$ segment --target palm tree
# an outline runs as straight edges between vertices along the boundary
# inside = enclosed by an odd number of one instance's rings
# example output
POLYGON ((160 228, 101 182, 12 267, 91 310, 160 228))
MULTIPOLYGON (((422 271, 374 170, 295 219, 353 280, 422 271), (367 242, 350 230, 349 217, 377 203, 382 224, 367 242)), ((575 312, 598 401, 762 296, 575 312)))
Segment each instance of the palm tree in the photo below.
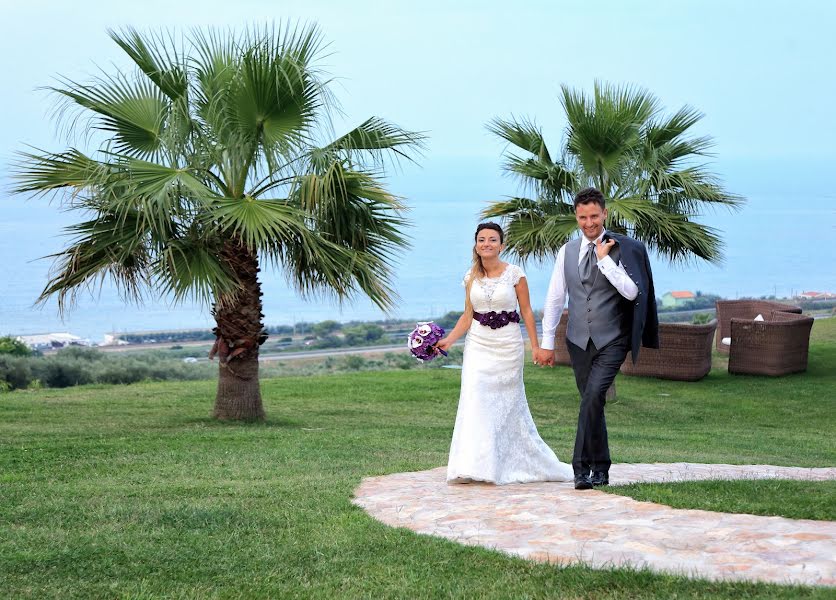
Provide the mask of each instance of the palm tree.
POLYGON ((41 301, 55 294, 62 312, 74 303, 78 293, 111 278, 126 300, 141 301, 146 292, 178 302, 191 298, 212 306, 217 340, 211 354, 219 357, 220 367, 214 417, 221 419, 264 419, 258 376, 259 345, 265 340, 259 274, 264 263, 280 271, 302 295, 323 294, 342 300, 362 292, 383 309, 393 306, 397 296, 388 283, 397 251, 406 246, 404 207, 380 182, 386 158, 413 158, 424 137, 372 117, 340 137, 331 133, 334 101, 315 60, 321 51, 321 36, 315 26, 277 26, 226 34, 196 30, 177 39, 173 34, 141 34, 132 29, 108 33, 133 62, 134 74, 104 74, 87 85, 64 79, 52 90, 63 100, 59 116, 71 116, 70 130, 91 132, 87 143, 99 145, 91 154, 73 147, 57 154, 38 150, 21 154, 15 167, 18 193, 56 194, 65 208, 82 211, 85 220, 69 228, 75 239, 55 258, 55 272, 40 296, 41 301))
POLYGON ((699 259, 714 263, 722 261, 722 244, 717 230, 694 221, 703 209, 717 207, 735 209, 743 203, 743 199, 724 191, 719 180, 697 161, 712 147, 712 138, 689 136, 689 130, 703 115, 686 106, 670 116, 663 116, 658 100, 647 91, 631 87, 616 87, 596 82, 592 97, 563 85, 561 101, 568 123, 561 152, 553 158, 537 125, 529 119, 493 120, 487 128, 512 146, 503 168, 521 181, 525 190, 534 197, 516 197, 492 203, 482 213, 485 218, 503 218, 507 224, 508 250, 524 261, 528 258, 543 260, 553 256, 576 231, 572 198, 581 189, 590 186, 600 188, 606 199, 608 212, 607 229, 637 238, 673 263, 699 259))

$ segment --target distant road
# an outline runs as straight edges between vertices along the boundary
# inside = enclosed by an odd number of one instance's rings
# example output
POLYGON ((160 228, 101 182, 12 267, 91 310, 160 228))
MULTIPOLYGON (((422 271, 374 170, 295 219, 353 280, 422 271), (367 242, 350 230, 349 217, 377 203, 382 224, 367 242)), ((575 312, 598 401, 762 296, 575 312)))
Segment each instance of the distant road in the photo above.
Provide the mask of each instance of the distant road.
POLYGON ((259 361, 265 362, 267 361, 294 360, 332 356, 358 354, 376 354, 398 350, 407 351, 406 344, 399 344, 395 345, 373 346, 345 348, 320 349, 316 350, 292 352, 268 354, 260 354, 259 361))
MULTIPOLYGON (((339 348, 312 350, 310 351, 292 352, 271 354, 258 356, 260 361, 291 360, 342 355, 361 354, 372 353, 377 354, 392 351, 408 351, 405 343, 393 345, 370 346, 362 347, 339 348)), ((453 344, 456 346, 463 345, 466 338, 462 337, 453 344)), ((523 340, 527 339, 524 328, 523 331, 523 340)))

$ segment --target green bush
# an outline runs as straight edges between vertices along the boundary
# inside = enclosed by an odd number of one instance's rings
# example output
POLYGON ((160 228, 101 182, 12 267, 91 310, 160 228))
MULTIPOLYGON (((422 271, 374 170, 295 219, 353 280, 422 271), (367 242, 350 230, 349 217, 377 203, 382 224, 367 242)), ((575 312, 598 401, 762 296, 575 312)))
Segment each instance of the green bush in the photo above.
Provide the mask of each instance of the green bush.
POLYGON ((24 356, 29 356, 33 354, 32 350, 22 342, 10 336, 0 337, 0 355, 24 356))
POLYGON ((99 361, 105 359, 105 353, 95 348, 83 346, 68 346, 58 351, 54 356, 64 359, 82 360, 89 362, 99 361))
POLYGON ((463 314, 462 311, 450 311, 435 321, 438 325, 448 331, 454 327, 461 316, 463 314))
POLYGON ((387 352, 384 356, 385 362, 388 366, 405 370, 408 370, 416 367, 419 363, 408 351, 400 352, 399 353, 387 352))
POLYGON ((147 380, 154 379, 151 375, 151 371, 148 366, 140 361, 128 359, 128 360, 109 361, 101 366, 100 370, 97 370, 94 378, 96 382, 110 384, 129 384, 147 380))
POLYGON ((334 333, 342 329, 342 324, 334 320, 326 320, 313 325, 313 333, 318 337, 322 338, 330 336, 334 333))
POLYGON ((350 355, 345 357, 343 363, 345 368, 349 370, 359 370, 365 367, 367 361, 362 356, 358 355, 350 355))
POLYGON ((46 387, 61 388, 91 383, 93 379, 89 360, 81 360, 71 354, 67 355, 62 352, 55 355, 31 362, 33 373, 46 387))
POLYGON ((0 354, 0 387, 4 388, 6 391, 16 389, 24 389, 28 387, 33 379, 32 371, 30 367, 31 358, 24 356, 15 356, 7 354, 0 354))
POLYGON ((345 338, 345 345, 351 346, 364 345, 379 342, 385 332, 383 328, 377 325, 369 324, 364 324, 346 328, 343 331, 345 338))

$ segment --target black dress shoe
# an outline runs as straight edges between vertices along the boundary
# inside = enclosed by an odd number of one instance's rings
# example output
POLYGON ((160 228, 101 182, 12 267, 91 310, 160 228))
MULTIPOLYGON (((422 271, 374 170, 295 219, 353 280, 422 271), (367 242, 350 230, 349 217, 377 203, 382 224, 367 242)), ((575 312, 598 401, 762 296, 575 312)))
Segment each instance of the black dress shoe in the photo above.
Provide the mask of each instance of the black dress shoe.
POLYGON ((583 474, 585 475, 576 475, 574 479, 574 488, 577 490, 585 490, 593 488, 593 484, 591 479, 589 475, 583 474))
POLYGON ((594 487, 605 486, 609 484, 608 473, 603 471, 593 471, 591 478, 591 483, 594 487))

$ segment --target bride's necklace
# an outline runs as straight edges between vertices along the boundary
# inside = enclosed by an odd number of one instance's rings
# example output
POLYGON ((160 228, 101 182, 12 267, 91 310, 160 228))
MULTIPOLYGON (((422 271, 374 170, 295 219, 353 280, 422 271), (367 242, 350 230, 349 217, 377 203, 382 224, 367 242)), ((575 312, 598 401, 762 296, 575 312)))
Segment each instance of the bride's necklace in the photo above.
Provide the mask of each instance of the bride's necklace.
POLYGON ((493 296, 496 289, 501 281, 500 279, 507 269, 508 265, 500 262, 496 265, 493 265, 489 268, 483 264, 485 271, 485 279, 479 279, 478 282, 488 304, 489 310, 493 310, 493 296))
POLYGON ((486 267, 485 268, 486 277, 492 279, 501 276, 505 269, 507 265, 500 263, 498 263, 495 267, 490 269, 486 267))

